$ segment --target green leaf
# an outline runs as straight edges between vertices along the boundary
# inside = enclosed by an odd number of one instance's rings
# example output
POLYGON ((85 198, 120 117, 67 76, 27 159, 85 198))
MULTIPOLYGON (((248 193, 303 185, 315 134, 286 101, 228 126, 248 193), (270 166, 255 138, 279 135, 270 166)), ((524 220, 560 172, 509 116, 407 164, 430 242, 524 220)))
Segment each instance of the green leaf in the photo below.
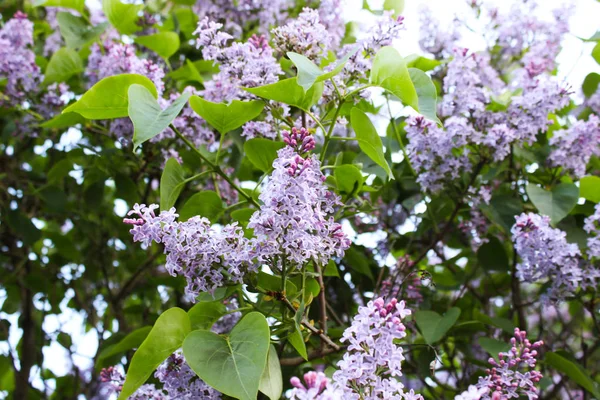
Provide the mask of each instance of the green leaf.
POLYGON ((417 311, 415 314, 415 320, 425 339, 428 344, 432 345, 441 340, 457 321, 461 313, 461 309, 454 307, 447 311, 445 315, 443 316, 433 311, 417 311))
POLYGON ((281 368, 276 349, 273 345, 270 345, 266 366, 261 377, 259 387, 259 391, 266 395, 271 400, 277 400, 281 398, 283 389, 283 384, 281 368))
POLYGON ((208 123, 223 135, 240 127, 244 124, 260 115, 264 107, 264 102, 260 101, 242 101, 234 100, 229 104, 219 103, 215 103, 205 100, 198 96, 192 96, 190 103, 191 108, 208 123))
POLYGON ((187 313, 183 310, 179 308, 171 308, 160 315, 147 337, 135 353, 132 359, 126 375, 126 379, 118 399, 126 399, 138 389, 150 376, 159 365, 176 350, 181 347, 186 337, 191 330, 190 320, 187 313))
POLYGON ((61 129, 76 125, 85 123, 86 119, 79 114, 74 112, 68 112, 57 115, 51 119, 39 125, 41 128, 54 129, 61 129))
POLYGON ((358 142, 360 148, 369 158, 382 167, 390 179, 394 179, 392 172, 385 158, 383 150, 383 145, 381 139, 372 123, 367 115, 355 106, 351 111, 351 123, 352 127, 355 132, 358 142))
POLYGON ((298 108, 302 110, 307 111, 320 100, 324 87, 323 83, 315 83, 309 90, 305 91, 304 88, 297 83, 297 77, 281 80, 275 83, 259 87, 243 89, 259 97, 284 103, 298 108))
POLYGON ((398 51, 391 47, 387 46, 380 49, 377 53, 373 62, 370 79, 372 84, 383 88, 397 97, 401 100, 403 104, 410 106, 419 112, 418 95, 412 81, 405 61, 398 51))
POLYGON ((97 365, 101 361, 105 359, 125 352, 135 348, 139 347, 147 337, 152 329, 149 325, 135 330, 130 333, 122 339, 117 343, 109 346, 102 350, 98 356, 97 365))
POLYGON ((298 353, 298 354, 306 360, 308 360, 308 355, 305 342, 301 333, 297 327, 293 332, 289 334, 287 338, 289 342, 294 348, 298 353))
POLYGON ((383 6, 384 10, 389 10, 393 11, 393 16, 396 17, 402 13, 404 9, 405 4, 405 0, 385 0, 383 6))
POLYGON ((182 190, 184 185, 181 184, 185 181, 183 168, 175 158, 170 158, 166 163, 160 181, 160 210, 167 210, 173 207, 182 190))
POLYGON ((582 366, 554 352, 547 352, 544 359, 544 362, 558 371, 563 373, 598 399, 600 399, 600 392, 587 371, 582 366))
POLYGON ((65 40, 67 47, 77 49, 84 47, 97 39, 106 29, 108 25, 107 23, 102 23, 95 26, 89 25, 83 18, 77 17, 68 12, 59 12, 57 15, 57 19, 60 31, 62 36, 65 40))
POLYGON ((326 265, 324 270, 323 273, 324 276, 340 277, 338 269, 336 264, 334 260, 330 260, 328 264, 326 265))
POLYGON ((189 198, 179 212, 180 216, 180 221, 186 221, 190 218, 197 215, 207 218, 214 222, 221 214, 224 210, 222 200, 216 192, 207 190, 195 194, 189 198))
POLYGON ((104 78, 93 86, 76 102, 67 107, 62 113, 75 112, 88 119, 96 120, 99 119, 111 119, 124 117, 128 117, 128 90, 131 85, 135 84, 139 84, 147 88, 154 97, 157 98, 157 92, 153 83, 145 76, 134 74, 122 74, 104 78))
POLYGON ((477 251, 477 255, 478 261, 484 270, 489 271, 509 271, 509 261, 504 247, 500 241, 494 236, 488 237, 488 242, 484 243, 477 251))
POLYGON ((244 151, 246 155, 255 167, 264 172, 269 171, 272 167, 273 162, 277 157, 277 151, 286 145, 282 142, 276 142, 263 138, 255 138, 249 140, 244 143, 244 151))
POLYGON ((600 42, 596 44, 592 51, 592 56, 597 63, 600 64, 600 42))
POLYGON ((301 86, 305 91, 310 89, 317 79, 320 76, 324 73, 318 66, 314 64, 311 60, 304 56, 293 52, 288 52, 287 55, 289 59, 293 62, 297 69, 297 84, 301 86))
POLYGON ((187 92, 180 95, 173 103, 163 110, 158 103, 155 97, 146 87, 139 84, 131 84, 128 90, 128 114, 134 126, 133 143, 133 150, 137 149, 144 142, 154 137, 168 128, 171 123, 181 111, 186 104, 191 94, 187 92))
POLYGON ((532 202, 541 214, 549 216, 553 224, 560 222, 563 218, 567 216, 577 203, 579 196, 579 189, 576 185, 569 183, 562 183, 556 186, 550 191, 545 190, 539 186, 529 183, 526 188, 527 194, 532 202))
POLYGON ((232 397, 244 400, 256 400, 261 377, 266 365, 270 342, 270 331, 267 321, 263 315, 257 312, 251 312, 245 316, 233 329, 228 337, 221 336, 209 331, 198 330, 190 333, 186 338, 183 344, 183 351, 187 361, 190 366, 203 381, 220 392, 232 397))
POLYGON ((121 0, 102 0, 102 6, 103 10, 109 22, 122 34, 129 35, 136 32, 141 29, 141 26, 136 23, 139 19, 138 12, 144 7, 143 4, 126 4, 121 2, 121 0))
POLYGON ((441 64, 441 61, 421 56, 417 54, 411 54, 405 58, 406 63, 408 68, 416 68, 421 70, 425 72, 432 70, 441 64))
POLYGON ((588 98, 593 95, 596 91, 600 83, 600 74, 593 72, 586 76, 583 82, 582 87, 583 92, 586 98, 588 98))
POLYGON ((349 194, 355 194, 359 192, 363 184, 364 180, 360 169, 353 165, 349 164, 344 164, 335 168, 334 172, 334 176, 336 180, 339 192, 349 194))
POLYGON ((437 105, 437 91, 435 86, 430 77, 424 72, 416 68, 409 68, 408 71, 418 96, 418 111, 427 118, 441 125, 441 122, 436 115, 437 105))
POLYGON ((478 341, 481 347, 493 357, 498 360, 499 353, 504 352, 508 352, 512 346, 509 343, 495 339, 486 337, 479 337, 478 341))
POLYGON ((226 306, 220 301, 212 301, 208 302, 201 302, 196 304, 187 312, 190 319, 192 330, 210 330, 214 323, 220 318, 227 313, 226 306))
POLYGON ((175 80, 187 82, 194 82, 203 83, 204 80, 197 67, 195 63, 205 62, 202 60, 198 62, 193 62, 186 58, 186 64, 178 69, 167 74, 170 77, 175 80))
MULTIPOLYGON (((272 275, 262 271, 259 271, 258 276, 258 287, 267 291, 280 292, 281 290, 282 279, 281 276, 272 275)), ((298 291, 297 287, 291 280, 287 279, 285 285, 286 295, 289 297, 293 297, 298 291)))
POLYGON ((165 60, 167 60, 178 51, 180 44, 179 34, 173 32, 160 32, 155 34, 144 36, 139 36, 134 39, 135 42, 153 51, 165 60))
POLYGON ((47 7, 56 7, 67 8, 75 10, 82 14, 85 6, 85 0, 36 0, 32 3, 34 7, 44 6, 47 7))
POLYGON ((588 200, 596 203, 600 203, 600 177, 594 176, 586 176, 580 179, 580 196, 588 200))
POLYGON ((352 246, 346 250, 344 257, 344 261, 347 266, 352 269, 359 273, 364 275, 374 281, 374 277, 369 264, 364 254, 355 247, 352 246))
POLYGON ((79 55, 75 50, 68 48, 59 48, 52 56, 45 71, 43 85, 48 85, 57 82, 66 82, 70 77, 83 71, 84 67, 83 63, 79 55))

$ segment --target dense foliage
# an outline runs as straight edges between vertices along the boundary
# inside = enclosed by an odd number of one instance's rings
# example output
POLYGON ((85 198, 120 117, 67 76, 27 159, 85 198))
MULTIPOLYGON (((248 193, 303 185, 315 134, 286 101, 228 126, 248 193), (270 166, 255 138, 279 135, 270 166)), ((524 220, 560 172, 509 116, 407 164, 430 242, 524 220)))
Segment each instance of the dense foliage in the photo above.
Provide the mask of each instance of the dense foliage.
MULTIPOLYGON (((402 56, 393 46, 395 40, 418 40, 404 35, 403 1, 385 0, 382 9, 372 9, 373 25, 344 22, 342 0, 153 0, 137 4, 111 0, 86 5, 83 0, 38 0, 1 3, 0 50, 0 185, 0 298, 0 397, 20 399, 280 399, 600 399, 600 119, 600 74, 589 73, 581 89, 569 87, 556 74, 563 36, 569 33, 569 6, 550 13, 525 0, 499 10, 470 0, 470 12, 444 28, 427 8, 421 10, 420 54, 402 56), (484 50, 467 49, 466 31, 474 31, 487 42, 484 50)), ((599 42, 591 54, 600 63, 599 42)))

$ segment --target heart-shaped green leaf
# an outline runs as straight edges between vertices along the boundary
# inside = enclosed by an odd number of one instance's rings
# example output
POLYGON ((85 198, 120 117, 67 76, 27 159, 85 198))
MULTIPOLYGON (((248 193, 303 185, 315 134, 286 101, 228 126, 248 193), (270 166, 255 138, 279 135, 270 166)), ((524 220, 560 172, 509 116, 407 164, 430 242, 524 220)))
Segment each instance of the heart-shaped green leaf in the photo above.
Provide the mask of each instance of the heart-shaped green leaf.
POLYGON ((187 361, 190 366, 202 380, 215 389, 229 396, 243 400, 256 400, 262 375, 266 365, 270 342, 270 332, 268 324, 264 316, 257 312, 251 312, 242 318, 227 337, 218 335, 212 332, 201 330, 191 332, 186 338, 183 344, 183 351, 187 361))
POLYGON ((309 90, 305 91, 303 87, 298 84, 296 76, 293 78, 285 79, 272 84, 253 88, 245 88, 243 89, 259 97, 284 103, 298 108, 302 110, 307 111, 320 100, 324 87, 323 82, 315 83, 309 90))
POLYGON ((437 90, 430 77, 424 72, 416 68, 409 68, 408 71, 418 96, 418 111, 427 118, 441 125, 441 122, 436 115, 437 105, 437 90))
POLYGON ((142 29, 140 25, 136 23, 139 19, 138 12, 145 6, 142 4, 138 4, 124 3, 120 0, 102 0, 102 8, 109 22, 122 34, 129 35, 142 29))
POLYGON ((271 400, 277 400, 281 398, 283 387, 282 373, 280 364, 275 347, 270 345, 266 366, 260 381, 259 390, 271 400))
POLYGON ((167 61, 172 55, 176 53, 180 46, 180 42, 179 35, 174 32, 160 32, 150 35, 137 37, 134 41, 139 44, 153 51, 167 61))
POLYGON ((383 150, 383 144, 374 126, 366 114, 356 107, 351 110, 351 124, 357 138, 360 149, 372 160, 384 169, 390 179, 393 179, 393 174, 385 158, 383 150))
POLYGON ((373 62, 370 79, 372 84, 383 88, 397 97, 401 100, 403 104, 410 106, 419 112, 418 95, 412 81, 404 58, 392 47, 387 46, 380 49, 377 53, 373 62))
POLYGON ((264 107, 264 102, 260 101, 243 101, 233 100, 230 104, 220 103, 215 103, 205 100, 198 96, 193 96, 190 100, 190 105, 192 109, 212 126, 223 135, 240 127, 247 122, 257 117, 262 111, 264 107))
POLYGON ((256 138, 248 140, 244 144, 244 150, 248 158, 256 168, 264 172, 269 171, 272 167, 273 162, 277 157, 277 151, 286 145, 282 142, 275 142, 271 140, 262 138, 256 138))
POLYGON ((354 165, 348 164, 344 164, 335 168, 334 172, 334 176, 336 181, 338 190, 340 193, 351 194, 355 194, 359 192, 363 184, 364 179, 359 168, 354 165))
POLYGON ((209 330, 215 322, 227 312, 225 305, 220 301, 200 302, 193 306, 188 312, 191 324, 192 330, 209 330))
POLYGON ((56 51, 52 56, 46 68, 44 75, 44 85, 48 85, 57 82, 64 82, 70 78, 70 77, 83 71, 84 69, 83 63, 78 53, 72 49, 64 47, 56 51))
POLYGON ((126 379, 118 399, 126 399, 138 389, 150 376, 158 366, 176 350, 181 347, 184 340, 191 330, 190 320, 187 313, 183 310, 179 308, 171 308, 160 315, 147 337, 143 342, 135 353, 132 359, 126 375, 126 379))
POLYGON ((170 158, 166 163, 160 181, 160 210, 167 210, 174 206, 175 203, 184 186, 182 183, 185 181, 184 173, 183 169, 179 163, 175 158, 170 158))
POLYGON ((190 197, 179 212, 180 216, 180 221, 185 221, 194 216, 198 215, 207 218, 212 221, 216 220, 224 210, 222 201, 219 195, 215 191, 204 191, 197 193, 190 197))
POLYGON ((549 216, 553 224, 556 224, 569 214, 570 211, 576 206, 579 196, 579 189, 576 185, 569 183, 561 183, 548 191, 534 184, 528 184, 526 190, 529 197, 540 213, 544 215, 549 216))
POLYGON ((132 84, 128 90, 128 114, 134 126, 133 142, 134 146, 134 150, 146 141, 154 137, 168 128, 169 124, 174 120, 184 107, 191 94, 187 92, 182 94, 170 105, 164 110, 160 107, 152 93, 144 86, 137 84, 132 84))
POLYGON ((456 307, 453 307, 446 312, 444 316, 441 315, 433 311, 417 311, 415 314, 415 320, 423 336, 428 344, 432 345, 441 340, 457 321, 461 313, 460 309, 456 307))
POLYGON ((104 23, 93 26, 89 25, 83 18, 77 17, 68 12, 59 12, 57 15, 57 19, 60 31, 62 36, 65 40, 67 47, 77 49, 84 47, 95 40, 106 30, 108 23, 104 23))
POLYGON ((96 120, 99 119, 111 119, 124 117, 128 117, 128 90, 131 85, 138 84, 143 86, 148 89, 154 98, 158 97, 157 91, 153 83, 147 77, 136 74, 122 74, 104 78, 98 82, 87 91, 83 95, 79 100, 66 108, 62 113, 75 112, 88 119, 96 120))
POLYGON ((586 176, 580 179, 580 196, 586 199, 595 203, 600 203, 600 177, 594 176, 586 176))
POLYGON ((478 341, 481 347, 486 351, 493 357, 498 360, 499 356, 499 352, 506 352, 510 350, 511 346, 509 343, 492 338, 484 337, 479 337, 478 341))

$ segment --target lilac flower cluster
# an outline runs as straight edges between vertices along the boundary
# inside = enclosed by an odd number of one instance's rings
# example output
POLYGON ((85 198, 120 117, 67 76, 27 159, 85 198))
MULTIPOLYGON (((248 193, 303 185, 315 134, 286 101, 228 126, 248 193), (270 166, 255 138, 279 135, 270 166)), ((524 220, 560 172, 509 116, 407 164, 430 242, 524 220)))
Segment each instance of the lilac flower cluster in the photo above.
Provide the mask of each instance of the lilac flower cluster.
POLYGON ((330 38, 330 47, 333 49, 338 49, 344 36, 345 36, 346 28, 345 22, 343 18, 343 7, 342 0, 321 0, 318 9, 320 22, 326 29, 330 38))
POLYGON ((304 376, 304 383, 297 377, 293 377, 289 380, 293 387, 292 391, 286 396, 290 399, 295 400, 337 400, 343 398, 343 393, 337 388, 330 384, 330 381, 323 372, 309 371, 304 376))
POLYGON ((580 251, 576 244, 567 243, 565 232, 551 227, 549 217, 531 213, 523 213, 517 217, 511 231, 515 249, 521 260, 517 265, 517 275, 523 282, 536 282, 548 277, 552 285, 542 299, 546 300, 561 300, 568 296, 573 295, 583 280, 583 271, 580 265, 580 251))
POLYGON ((0 78, 6 78, 6 87, 0 95, 0 105, 10 107, 18 104, 25 99, 28 93, 36 93, 41 80, 40 69, 36 64, 35 59, 35 54, 31 49, 33 42, 33 23, 27 19, 27 15, 19 11, 17 11, 12 19, 6 22, 0 31, 0 78))
POLYGON ((333 377, 335 385, 344 394, 343 398, 372 400, 393 398, 400 399, 422 399, 422 396, 416 394, 412 391, 404 392, 404 385, 397 379, 402 375, 401 368, 401 363, 404 359, 403 350, 395 341, 406 336, 405 327, 402 321, 405 317, 411 314, 411 310, 405 308, 404 300, 399 302, 394 298, 386 305, 382 297, 370 302, 364 307, 360 307, 350 327, 345 330, 341 340, 348 343, 348 351, 338 363, 339 370, 334 373, 333 377))
POLYGON ((592 156, 600 156, 600 119, 595 115, 590 115, 588 121, 577 120, 569 129, 556 131, 550 141, 550 145, 554 147, 549 157, 550 164, 555 167, 561 167, 570 172, 579 178, 583 177, 586 172, 586 167, 592 156))
POLYGON ((134 240, 148 246, 153 242, 164 244, 164 251, 167 256, 166 269, 173 275, 184 275, 187 281, 186 292, 190 298, 194 298, 201 292, 211 292, 224 284, 225 273, 229 281, 240 283, 247 272, 256 270, 255 266, 249 262, 251 258, 249 254, 249 241, 244 236, 243 230, 235 223, 224 226, 219 230, 212 228, 209 220, 198 216, 193 217, 184 222, 176 222, 178 215, 173 208, 167 211, 163 211, 157 216, 154 211, 159 205, 140 205, 136 204, 128 215, 136 215, 138 218, 127 218, 123 222, 134 225, 131 231, 134 240))
MULTIPOLYGON (((118 393, 122 390, 125 378, 121 372, 116 367, 110 367, 103 369, 100 373, 100 379, 102 386, 103 395, 107 397, 111 394, 118 393)), ((154 384, 145 384, 137 389, 135 393, 129 396, 129 400, 166 400, 168 399, 162 390, 157 389, 154 384)))
POLYGON ((325 265, 333 255, 341 257, 351 243, 343 232, 340 224, 334 222, 332 215, 335 206, 339 204, 339 198, 328 190, 324 183, 325 177, 320 170, 320 162, 314 155, 303 158, 296 150, 305 152, 314 147, 314 143, 303 128, 284 133, 288 146, 278 151, 278 158, 273 162, 274 171, 259 198, 263 203, 260 209, 251 216, 248 227, 254 229, 256 245, 255 253, 260 263, 270 262, 272 266, 287 262, 299 266, 311 260, 325 265))
POLYGON ((221 399, 221 393, 212 388, 199 378, 187 363, 182 353, 175 352, 158 367, 154 375, 163 385, 163 389, 167 394, 166 399, 217 400, 221 399))
POLYGON ((431 10, 428 7, 424 6, 419 9, 420 27, 420 35, 419 44, 421 49, 425 51, 433 54, 438 58, 445 58, 451 55, 457 43, 461 37, 458 27, 457 20, 454 20, 453 25, 445 29, 441 27, 440 21, 433 17, 431 10))
POLYGON ((493 367, 487 370, 488 376, 480 378, 477 384, 477 388, 481 389, 486 388, 490 391, 481 397, 482 400, 507 400, 511 398, 518 398, 525 395, 528 399, 538 399, 539 390, 535 385, 542 379, 542 374, 534 369, 536 365, 538 353, 538 349, 543 345, 542 341, 531 343, 526 337, 526 332, 515 328, 515 333, 513 338, 511 338, 511 348, 507 353, 499 352, 499 362, 493 358, 489 358, 489 362, 493 367))
POLYGON ((434 193, 439 192, 447 181, 457 179, 462 173, 471 169, 471 165, 468 155, 468 150, 463 147, 467 144, 468 136, 472 135, 474 131, 462 117, 452 117, 445 121, 445 129, 438 127, 435 123, 420 116, 408 117, 406 124, 406 129, 408 141, 407 148, 408 156, 413 167, 418 174, 417 181, 425 191, 434 193))
POLYGON ((45 92, 41 98, 40 104, 36 105, 35 109, 39 114, 48 119, 52 118, 57 113, 65 106, 68 101, 67 95, 69 91, 69 86, 64 83, 53 83, 47 87, 45 92))
POLYGON ((479 388, 475 385, 470 385, 467 390, 456 396, 455 396, 454 400, 478 400, 482 399, 482 396, 486 395, 489 391, 488 387, 483 387, 479 388))
POLYGON ((275 48, 283 55, 289 52, 293 52, 301 54, 314 61, 318 61, 323 54, 326 54, 332 45, 333 40, 327 29, 321 22, 319 13, 316 9, 304 8, 297 18, 292 20, 285 25, 275 28, 271 31, 275 48))
POLYGON ((202 94, 208 100, 216 102, 250 99, 254 96, 243 90, 244 87, 255 87, 277 82, 278 76, 282 74, 281 67, 273 56, 273 51, 265 37, 253 35, 246 43, 233 42, 229 45, 226 44, 232 37, 226 33, 220 31, 223 25, 205 18, 199 22, 195 32, 198 36, 196 43, 197 47, 202 49, 203 59, 215 61, 220 67, 219 73, 213 76, 213 80, 205 82, 205 88, 202 94))
POLYGON ((587 246, 588 248, 587 253, 590 258, 600 258, 600 204, 595 205, 595 213, 585 219, 584 224, 584 228, 586 232, 590 235, 587 240, 587 246))
POLYGON ((287 15, 286 11, 293 3, 289 0, 241 0, 234 2, 227 0, 216 0, 210 1, 198 0, 193 8, 195 13, 200 19, 207 18, 214 21, 222 21, 225 25, 225 29, 236 37, 241 37, 244 31, 244 27, 250 24, 255 26, 260 34, 268 34, 269 27, 279 24, 284 21, 287 15))
POLYGON ((46 37, 43 52, 43 56, 48 57, 53 54, 63 46, 63 39, 59 29, 59 23, 58 25, 57 15, 60 9, 55 7, 46 7, 46 20, 52 30, 52 33, 46 37))
POLYGON ((490 224, 480 208, 481 204, 489 204, 492 196, 491 188, 484 186, 482 186, 477 190, 471 186, 468 191, 469 196, 470 218, 463 220, 459 225, 459 229, 469 237, 470 237, 471 247, 475 253, 481 245, 488 242, 486 236, 488 232, 490 224))

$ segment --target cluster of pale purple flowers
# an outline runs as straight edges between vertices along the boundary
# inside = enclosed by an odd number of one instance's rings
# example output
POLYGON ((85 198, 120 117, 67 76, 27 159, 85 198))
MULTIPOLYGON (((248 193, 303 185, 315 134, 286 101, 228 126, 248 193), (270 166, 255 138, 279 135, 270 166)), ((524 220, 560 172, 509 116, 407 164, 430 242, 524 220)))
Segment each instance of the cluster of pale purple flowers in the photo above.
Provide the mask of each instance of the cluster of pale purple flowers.
POLYGON ((198 0, 193 8, 194 12, 201 19, 206 17, 213 21, 222 21, 226 30, 236 37, 242 37, 245 28, 249 25, 255 26, 259 33, 266 34, 271 26, 280 24, 284 21, 287 15, 287 9, 294 4, 291 0, 240 0, 233 2, 230 0, 214 0, 210 1, 198 0))
MULTIPOLYGON (((587 240, 587 253, 590 258, 600 258, 600 204, 595 205, 595 213, 585 219, 584 224, 584 229, 590 236, 587 240)), ((600 275, 598 278, 600 279, 600 275)))
POLYGON ((414 393, 413 389, 406 391, 404 385, 397 379, 402 376, 401 364, 404 359, 403 348, 396 342, 406 336, 406 327, 401 321, 412 313, 405 306, 404 301, 398 302, 395 298, 386 303, 383 298, 378 298, 359 308, 358 313, 354 318, 351 326, 344 331, 341 341, 347 343, 347 351, 337 365, 338 369, 333 375, 333 383, 322 372, 310 372, 304 375, 304 385, 298 377, 291 378, 291 383, 294 388, 288 396, 292 399, 301 400, 332 400, 336 399, 365 400, 395 399, 400 400, 423 400, 422 396, 414 393))
POLYGON ((201 292, 212 292, 217 288, 224 285, 226 280, 230 282, 240 283, 247 272, 256 271, 256 266, 251 263, 249 240, 245 238, 243 230, 235 223, 220 227, 212 227, 209 220, 196 215, 185 222, 178 222, 175 209, 164 210, 157 216, 154 211, 159 205, 144 206, 136 204, 129 214, 138 218, 128 218, 123 221, 134 226, 131 230, 134 241, 142 242, 147 247, 153 242, 163 243, 165 255, 167 253, 166 268, 171 275, 184 275, 187 281, 186 294, 193 299, 201 292))
MULTIPOLYGON (((135 393, 130 396, 128 400, 165 400, 180 399, 215 400, 221 399, 221 393, 212 388, 199 378, 187 363, 184 356, 179 352, 175 352, 166 359, 155 371, 154 376, 160 382, 162 387, 158 388, 153 384, 145 384, 138 388, 135 393)), ((102 384, 103 394, 107 396, 113 393, 119 393, 122 389, 125 379, 122 373, 115 367, 111 366, 100 371, 100 380, 102 384)))
POLYGON ((165 210, 156 215, 157 205, 135 205, 128 215, 136 218, 126 218, 124 222, 133 225, 131 232, 134 240, 148 246, 153 242, 162 243, 167 256, 166 269, 173 275, 184 275, 187 281, 186 293, 193 299, 201 292, 211 292, 228 282, 241 283, 247 273, 256 271, 259 265, 268 263, 273 267, 282 267, 284 262, 299 267, 312 260, 324 266, 333 256, 342 257, 351 242, 333 218, 334 207, 339 204, 339 198, 327 189, 319 160, 306 154, 314 148, 314 139, 302 128, 284 133, 286 146, 278 152, 278 157, 273 164, 274 170, 259 198, 264 204, 251 216, 248 227, 254 229, 254 238, 247 240, 241 227, 235 223, 220 227, 212 226, 208 219, 196 215, 185 222, 178 222, 175 209, 165 210))
POLYGON ((207 100, 215 102, 250 99, 255 97, 242 89, 246 87, 255 87, 277 82, 282 71, 265 36, 254 35, 245 43, 235 42, 227 43, 234 37, 220 30, 224 26, 205 18, 199 22, 195 33, 198 37, 196 41, 197 48, 202 48, 203 59, 213 61, 219 65, 219 72, 213 76, 213 80, 205 82, 205 87, 202 93, 207 100))
POLYGON ((523 281, 531 283, 549 279, 550 285, 547 293, 542 296, 543 300, 561 300, 574 294, 578 287, 583 286, 584 274, 581 264, 581 254, 577 245, 567 242, 565 232, 551 227, 549 217, 531 213, 523 213, 517 217, 511 231, 515 249, 521 260, 517 265, 517 276, 523 281))
POLYGON ((499 362, 492 358, 487 361, 491 364, 492 368, 487 371, 488 375, 480 378, 476 388, 483 389, 488 389, 489 391, 481 396, 481 400, 507 400, 513 398, 518 398, 525 395, 529 400, 538 399, 539 390, 536 385, 542 377, 541 373, 535 370, 539 348, 543 345, 542 341, 531 343, 526 337, 526 332, 515 328, 514 336, 511 340, 511 349, 507 352, 503 352, 499 353, 499 362))
POLYGON ((577 120, 572 126, 565 130, 554 131, 554 135, 550 140, 550 144, 553 148, 549 158, 550 164, 555 167, 561 167, 580 178, 586 174, 586 167, 592 156, 600 156, 600 119, 595 115, 590 115, 588 121, 577 120))
POLYGON ((467 125, 466 119, 459 117, 452 117, 445 121, 445 130, 423 116, 412 116, 407 119, 405 128, 407 133, 408 143, 406 147, 411 164, 418 175, 416 180, 424 190, 435 193, 441 190, 447 182, 458 179, 463 172, 470 170, 471 164, 468 155, 468 150, 464 147, 467 143, 468 137, 474 130, 467 125))
POLYGON ((350 244, 340 225, 332 217, 335 208, 339 203, 339 198, 324 185, 325 177, 320 169, 320 162, 315 155, 303 157, 304 153, 314 148, 314 140, 303 127, 284 134, 287 146, 278 151, 278 156, 273 165, 274 170, 258 199, 264 202, 260 209, 251 216, 248 227, 254 229, 257 245, 255 250, 257 258, 263 263, 268 262, 278 266, 285 261, 295 266, 300 266, 311 260, 322 265, 326 264, 333 256, 341 257, 350 244))
POLYGON ((432 12, 428 7, 424 6, 419 9, 420 29, 420 35, 419 44, 421 49, 425 51, 433 54, 438 58, 445 58, 451 55, 456 43, 461 37, 458 27, 458 21, 454 19, 452 26, 444 28, 439 21, 434 17, 432 12))
POLYGON ((471 247, 475 253, 480 246, 489 241, 486 237, 489 229, 489 224, 487 219, 481 209, 481 205, 489 205, 492 195, 491 188, 487 186, 481 186, 478 190, 473 187, 468 188, 468 197, 470 209, 469 213, 470 217, 461 221, 459 227, 463 233, 465 233, 470 239, 471 247))
POLYGON ((337 365, 339 369, 333 375, 334 384, 343 394, 343 398, 356 400, 361 399, 370 400, 391 398, 409 400, 422 399, 422 396, 415 394, 412 389, 408 393, 404 389, 404 385, 397 379, 402 375, 401 364, 404 359, 403 350, 395 341, 406 336, 405 327, 402 320, 412 312, 405 308, 405 301, 390 300, 386 305, 382 297, 370 302, 364 307, 360 307, 358 313, 354 318, 351 326, 344 331, 341 341, 348 344, 347 351, 337 365))
POLYGON ((37 65, 35 59, 35 54, 31 48, 33 44, 33 23, 27 19, 27 15, 19 11, 17 11, 12 19, 6 22, 0 31, 0 78, 6 78, 5 88, 0 95, 0 105, 5 106, 13 106, 18 104, 24 100, 29 92, 37 93, 41 78, 40 69, 37 65))
POLYGON ((271 31, 273 38, 275 49, 284 55, 288 52, 294 52, 305 56, 313 61, 317 62, 323 54, 327 53, 331 46, 331 37, 328 32, 326 27, 321 23, 319 11, 308 7, 303 9, 297 18, 290 21, 285 25, 275 28, 271 31))
POLYGON ((175 352, 158 367, 154 375, 163 385, 163 392, 166 392, 165 399, 187 399, 210 400, 216 400, 221 399, 221 393, 212 388, 199 378, 187 363, 184 356, 179 352, 175 352))

